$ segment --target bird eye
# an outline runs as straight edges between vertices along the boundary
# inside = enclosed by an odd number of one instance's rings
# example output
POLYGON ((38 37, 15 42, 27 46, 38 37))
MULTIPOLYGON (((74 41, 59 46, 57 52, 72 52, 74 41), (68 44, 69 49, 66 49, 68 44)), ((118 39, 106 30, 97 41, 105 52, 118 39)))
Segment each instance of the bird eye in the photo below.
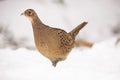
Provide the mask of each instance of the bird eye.
POLYGON ((28 13, 31 17, 32 14, 33 13, 29 11, 28 13))

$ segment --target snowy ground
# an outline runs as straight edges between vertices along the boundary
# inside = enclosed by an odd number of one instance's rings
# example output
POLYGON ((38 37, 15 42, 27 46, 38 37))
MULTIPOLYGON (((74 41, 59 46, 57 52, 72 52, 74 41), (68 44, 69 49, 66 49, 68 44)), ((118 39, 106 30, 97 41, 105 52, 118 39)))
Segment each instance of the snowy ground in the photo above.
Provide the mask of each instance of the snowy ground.
POLYGON ((59 62, 56 68, 54 68, 51 64, 51 62, 44 57, 37 51, 32 51, 22 48, 15 50, 10 49, 8 48, 4 49, 0 49, 0 80, 120 80, 120 44, 119 44, 116 46, 114 45, 116 40, 117 39, 113 38, 112 39, 101 42, 94 44, 94 45, 91 49, 87 48, 82 49, 80 48, 74 48, 66 60, 62 62, 59 62))

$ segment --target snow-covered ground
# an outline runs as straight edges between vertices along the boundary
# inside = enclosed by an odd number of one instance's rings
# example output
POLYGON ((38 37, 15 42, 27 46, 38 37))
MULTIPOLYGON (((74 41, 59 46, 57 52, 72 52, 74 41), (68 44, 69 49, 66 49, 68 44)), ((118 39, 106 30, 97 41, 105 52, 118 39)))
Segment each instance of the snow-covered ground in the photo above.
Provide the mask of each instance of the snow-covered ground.
POLYGON ((4 49, 0 49, 0 80, 120 80, 120 44, 119 44, 115 46, 115 44, 116 38, 111 38, 113 39, 106 40, 102 42, 94 44, 95 45, 91 48, 90 49, 88 48, 80 49, 82 48, 74 48, 66 60, 58 63, 58 65, 54 68, 51 64, 51 62, 40 54, 39 53, 39 52, 35 50, 36 51, 29 50, 22 48, 15 50, 10 49, 8 48, 4 49))

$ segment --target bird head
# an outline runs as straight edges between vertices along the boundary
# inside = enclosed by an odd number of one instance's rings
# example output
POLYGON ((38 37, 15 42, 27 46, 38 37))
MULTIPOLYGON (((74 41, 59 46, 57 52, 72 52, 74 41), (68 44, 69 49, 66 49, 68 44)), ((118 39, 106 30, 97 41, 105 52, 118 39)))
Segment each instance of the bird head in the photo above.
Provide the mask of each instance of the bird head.
POLYGON ((25 16, 29 19, 32 20, 37 17, 37 16, 36 12, 32 9, 28 9, 26 10, 22 13, 20 14, 25 16))

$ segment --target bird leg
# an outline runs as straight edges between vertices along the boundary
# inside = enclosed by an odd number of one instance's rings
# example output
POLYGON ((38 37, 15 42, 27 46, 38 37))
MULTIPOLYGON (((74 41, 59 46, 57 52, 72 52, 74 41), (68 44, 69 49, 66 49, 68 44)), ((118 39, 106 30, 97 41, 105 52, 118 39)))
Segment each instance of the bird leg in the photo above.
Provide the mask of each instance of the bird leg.
POLYGON ((55 68, 56 66, 58 62, 59 61, 56 61, 52 62, 52 64, 55 68))
POLYGON ((63 59, 59 58, 54 61, 52 61, 52 64, 55 68, 57 64, 60 60, 61 60, 63 59))

